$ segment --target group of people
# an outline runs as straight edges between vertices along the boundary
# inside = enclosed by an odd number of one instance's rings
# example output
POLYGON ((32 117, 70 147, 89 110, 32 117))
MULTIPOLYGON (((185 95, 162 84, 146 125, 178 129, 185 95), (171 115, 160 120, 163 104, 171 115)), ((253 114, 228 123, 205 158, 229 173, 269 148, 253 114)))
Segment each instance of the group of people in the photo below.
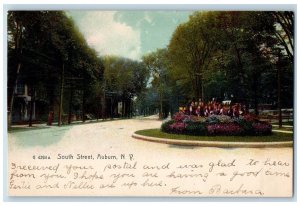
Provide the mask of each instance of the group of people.
POLYGON ((213 99, 207 103, 204 102, 200 99, 198 102, 193 100, 186 105, 186 107, 180 108, 181 112, 182 112, 188 115, 192 115, 204 117, 207 117, 211 115, 227 115, 233 117, 238 117, 241 115, 245 115, 247 112, 246 106, 238 103, 234 104, 228 103, 230 104, 223 104, 213 99))

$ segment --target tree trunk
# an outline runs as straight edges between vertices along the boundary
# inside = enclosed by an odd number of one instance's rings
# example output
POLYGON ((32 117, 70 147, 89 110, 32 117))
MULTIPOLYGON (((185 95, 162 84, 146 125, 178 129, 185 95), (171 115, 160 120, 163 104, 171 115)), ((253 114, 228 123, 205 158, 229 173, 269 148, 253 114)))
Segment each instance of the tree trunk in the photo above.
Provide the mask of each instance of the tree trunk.
POLYGON ((240 50, 237 45, 238 44, 234 43, 234 47, 236 54, 236 62, 239 69, 238 73, 240 82, 239 81, 240 85, 239 84, 240 88, 239 90, 242 92, 238 92, 237 95, 237 101, 240 102, 242 101, 240 100, 244 100, 244 86, 245 82, 244 73, 244 69, 242 61, 242 59, 241 55, 240 50))
POLYGON ((255 115, 259 116, 257 115, 259 115, 258 106, 258 101, 257 88, 256 79, 255 77, 254 90, 254 101, 255 115))
POLYGON ((160 90, 160 105, 159 118, 162 119, 163 117, 162 112, 163 106, 163 101, 162 100, 163 96, 162 98, 162 93, 160 90))
POLYGON ((48 88, 47 93, 48 91, 49 103, 49 108, 47 125, 51 126, 52 124, 52 122, 54 118, 54 97, 53 92, 52 90, 48 88))
POLYGON ((58 120, 58 126, 61 126, 62 122, 63 105, 63 95, 64 79, 64 64, 63 62, 61 73, 61 78, 60 93, 60 103, 59 107, 58 120))
POLYGON ((30 112, 29 123, 29 127, 32 127, 32 117, 34 108, 33 105, 34 107, 35 97, 35 87, 32 88, 32 93, 31 98, 32 96, 30 104, 30 112))
POLYGON ((71 124, 72 112, 72 108, 73 94, 73 89, 71 84, 71 89, 69 102, 69 106, 68 119, 68 124, 71 124))
POLYGON ((130 115, 131 110, 130 99, 129 97, 126 102, 127 102, 127 113, 126 117, 129 118, 130 118, 131 113, 130 115))
POLYGON ((278 77, 277 81, 278 85, 277 91, 278 89, 278 122, 279 128, 282 128, 282 113, 281 106, 282 108, 281 101, 281 81, 282 75, 281 71, 280 58, 280 54, 279 57, 278 63, 277 67, 278 65, 277 71, 278 69, 278 77))
POLYGON ((113 119, 113 99, 111 96, 110 101, 110 118, 113 119))
MULTIPOLYGON (((201 82, 201 96, 200 97, 203 102, 204 100, 204 85, 202 75, 200 80, 201 82)), ((197 98, 197 101, 199 101, 199 98, 197 98)))
POLYGON ((199 78, 200 78, 198 74, 196 74, 195 82, 196 92, 195 98, 198 99, 199 99, 200 95, 200 86, 199 82, 200 82, 199 78))
POLYGON ((105 91, 104 93, 101 97, 101 113, 102 119, 106 119, 106 106, 105 95, 105 91))
POLYGON ((85 120, 85 100, 86 102, 85 96, 85 92, 83 89, 82 100, 82 122, 85 122, 86 118, 85 120))
POLYGON ((106 108, 107 110, 106 105, 106 81, 105 78, 103 82, 102 93, 103 95, 101 97, 101 113, 102 119, 106 119, 107 115, 106 108))
POLYGON ((122 118, 126 117, 125 116, 125 101, 126 100, 122 99, 122 109, 121 114, 122 112, 122 118))
POLYGON ((21 67, 20 57, 22 53, 22 23, 20 22, 16 22, 16 34, 14 38, 15 40, 15 52, 16 56, 15 56, 17 63, 16 69, 15 78, 11 93, 10 101, 10 105, 8 117, 8 126, 10 129, 12 122, 12 118, 13 108, 15 93, 17 87, 19 75, 21 67))
POLYGON ((96 120, 98 121, 100 119, 101 109, 101 97, 99 98, 100 97, 96 98, 99 100, 99 104, 98 102, 96 107, 97 109, 97 115, 96 120))

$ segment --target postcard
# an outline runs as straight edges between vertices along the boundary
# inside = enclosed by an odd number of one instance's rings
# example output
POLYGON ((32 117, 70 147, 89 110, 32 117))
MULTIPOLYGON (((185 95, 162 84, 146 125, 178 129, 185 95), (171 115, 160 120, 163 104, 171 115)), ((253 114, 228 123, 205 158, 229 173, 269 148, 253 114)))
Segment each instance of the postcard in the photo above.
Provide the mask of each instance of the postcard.
POLYGON ((292 197, 294 181, 294 128, 294 29, 295 15, 293 10, 253 11, 226 10, 222 11, 196 10, 190 11, 162 10, 108 10, 8 10, 7 15, 7 134, 8 149, 7 186, 9 196, 93 196, 154 197, 292 197))

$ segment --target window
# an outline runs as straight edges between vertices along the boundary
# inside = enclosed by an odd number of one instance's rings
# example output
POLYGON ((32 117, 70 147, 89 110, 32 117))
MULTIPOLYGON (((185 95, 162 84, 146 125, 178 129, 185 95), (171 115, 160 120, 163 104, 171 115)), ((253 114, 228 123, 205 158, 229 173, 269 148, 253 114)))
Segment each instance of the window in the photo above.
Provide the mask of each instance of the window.
POLYGON ((16 89, 16 95, 23 95, 25 92, 25 85, 21 83, 18 83, 16 89))

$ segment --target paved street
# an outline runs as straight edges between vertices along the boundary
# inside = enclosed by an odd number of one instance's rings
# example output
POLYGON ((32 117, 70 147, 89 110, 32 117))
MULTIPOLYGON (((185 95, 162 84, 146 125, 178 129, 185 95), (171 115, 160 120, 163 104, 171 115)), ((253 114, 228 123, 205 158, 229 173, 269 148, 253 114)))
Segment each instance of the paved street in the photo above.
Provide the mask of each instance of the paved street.
MULTIPOLYGON (((15 156, 16 152, 25 152, 37 150, 42 150, 50 153, 62 150, 68 152, 86 152, 88 147, 88 152, 97 152, 101 151, 105 152, 114 151, 132 151, 146 155, 156 155, 156 153, 150 152, 147 154, 146 150, 159 152, 159 151, 168 149, 168 155, 176 154, 176 156, 183 152, 192 155, 212 150, 212 148, 200 148, 194 147, 185 148, 177 146, 168 145, 149 142, 133 139, 131 136, 135 131, 144 129, 159 128, 162 122, 157 120, 156 116, 149 117, 140 119, 120 120, 69 126, 57 127, 56 126, 38 129, 29 130, 25 130, 8 134, 9 144, 9 153, 15 156)), ((292 152, 292 148, 271 149, 256 149, 239 148, 231 150, 230 154, 237 154, 241 155, 248 152, 259 155, 277 152, 290 156, 292 152)), ((217 148, 213 148, 213 153, 216 154, 225 152, 228 156, 228 149, 217 148)), ((207 155, 211 152, 205 154, 207 155)))
MULTIPOLYGON (((70 126, 46 128, 14 132, 8 134, 8 149, 10 162, 28 163, 36 161, 31 159, 33 155, 50 155, 54 162, 57 154, 61 154, 65 155, 77 153, 86 154, 105 154, 109 155, 130 154, 134 154, 135 160, 148 163, 150 164, 160 162, 184 163, 203 162, 208 164, 209 161, 217 161, 221 159, 225 161, 233 159, 246 162, 250 159, 264 160, 269 158, 288 162, 292 165, 293 153, 292 148, 265 148, 261 149, 249 148, 241 148, 229 149, 206 147, 207 148, 199 147, 178 146, 149 142, 135 139, 130 136, 137 130, 160 127, 161 121, 151 118, 141 119, 119 120, 70 126)), ((277 184, 284 184, 288 187, 291 183, 291 178, 287 183, 282 180, 278 180, 277 184)), ((262 184, 269 179, 260 179, 259 182, 250 183, 256 185, 262 184)), ((266 189, 274 187, 272 184, 267 184, 263 187, 266 189)))

